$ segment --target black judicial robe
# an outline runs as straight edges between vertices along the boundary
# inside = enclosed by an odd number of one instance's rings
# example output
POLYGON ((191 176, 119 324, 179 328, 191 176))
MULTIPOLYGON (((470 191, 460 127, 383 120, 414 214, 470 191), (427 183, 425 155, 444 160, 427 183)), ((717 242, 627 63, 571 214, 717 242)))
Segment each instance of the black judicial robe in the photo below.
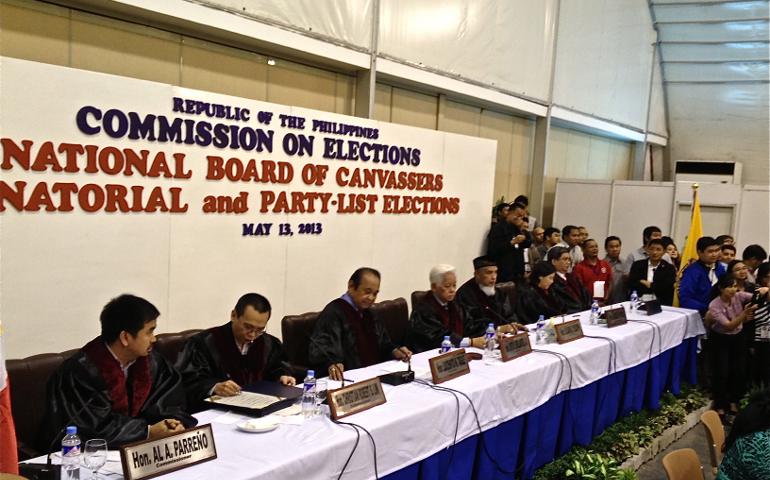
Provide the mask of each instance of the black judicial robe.
POLYGON ((522 285, 517 292, 515 311, 521 322, 528 324, 536 323, 538 319, 539 315, 544 315, 545 319, 566 313, 564 305, 554 296, 550 292, 546 292, 539 288, 526 285, 522 285))
POLYGON ((185 411, 185 396, 180 374, 157 351, 152 351, 148 357, 140 357, 128 370, 128 381, 124 382, 119 363, 112 357, 101 339, 97 338, 64 362, 48 382, 45 416, 38 439, 38 448, 42 451, 47 451, 55 436, 61 436, 62 429, 67 425, 76 425, 82 442, 92 438, 101 438, 106 440, 110 449, 129 443, 147 439, 149 426, 162 420, 172 418, 180 421, 188 428, 197 425, 197 420, 185 411), (97 351, 98 355, 89 354, 85 351, 97 351))
POLYGON ((341 298, 329 303, 321 312, 310 340, 309 351, 309 360, 316 370, 318 376, 325 376, 329 366, 341 362, 346 370, 364 367, 392 359, 392 352, 397 346, 393 344, 383 325, 376 318, 370 309, 360 312, 341 298))
POLYGON ((439 348, 444 337, 448 335, 454 346, 458 345, 462 339, 466 335, 464 317, 461 309, 454 300, 450 302, 444 308, 436 299, 431 291, 421 301, 414 303, 410 318, 409 343, 411 350, 416 353, 439 348))
POLYGON ((556 298, 564 307, 566 313, 574 313, 586 310, 590 308, 592 300, 590 295, 580 281, 570 274, 567 274, 567 281, 563 280, 558 274, 556 274, 552 285, 549 290, 550 295, 556 298))
POLYGON ((472 337, 483 336, 489 323, 498 326, 518 321, 514 312, 507 294, 496 288, 494 296, 487 296, 480 288, 475 278, 471 278, 458 289, 455 300, 462 307, 466 323, 465 336, 472 337))
POLYGON ((230 321, 223 325, 206 330, 191 337, 186 343, 177 360, 176 368, 180 371, 187 394, 188 405, 194 409, 203 409, 203 399, 209 396, 209 392, 215 384, 227 380, 232 380, 242 386, 261 380, 277 381, 282 375, 291 375, 285 357, 281 342, 274 336, 264 333, 255 339, 245 356, 237 348, 230 321))

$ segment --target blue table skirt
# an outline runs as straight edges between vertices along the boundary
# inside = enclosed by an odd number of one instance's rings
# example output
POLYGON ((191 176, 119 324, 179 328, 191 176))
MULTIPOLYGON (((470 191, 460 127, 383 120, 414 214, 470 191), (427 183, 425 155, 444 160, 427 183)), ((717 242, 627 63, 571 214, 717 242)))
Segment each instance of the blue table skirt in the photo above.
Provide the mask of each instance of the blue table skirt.
POLYGON ((564 454, 574 445, 587 445, 606 428, 620 418, 643 408, 659 409, 661 395, 668 390, 675 394, 680 394, 680 381, 696 384, 696 358, 697 338, 693 337, 679 345, 635 367, 615 373, 583 387, 560 393, 538 408, 491 429, 463 440, 454 447, 443 450, 419 462, 384 477, 388 480, 507 479, 531 479, 535 470, 564 454))

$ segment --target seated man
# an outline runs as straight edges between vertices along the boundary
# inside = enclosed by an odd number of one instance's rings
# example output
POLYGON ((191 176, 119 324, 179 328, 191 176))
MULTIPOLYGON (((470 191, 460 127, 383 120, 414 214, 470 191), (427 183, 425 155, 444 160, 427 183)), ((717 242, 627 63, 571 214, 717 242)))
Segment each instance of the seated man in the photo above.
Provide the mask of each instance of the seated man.
POLYGON ((158 353, 152 350, 159 311, 149 301, 132 295, 125 294, 111 300, 103 309, 100 316, 101 335, 88 343, 78 352, 62 364, 49 381, 47 389, 47 409, 38 445, 45 451, 66 424, 77 425, 79 434, 84 441, 91 438, 104 438, 112 449, 131 442, 160 438, 196 425, 196 420, 185 412, 185 397, 179 373, 158 353))
POLYGON ((190 338, 185 345, 177 361, 177 368, 181 372, 188 399, 188 405, 197 408, 201 406, 204 399, 214 394, 222 396, 230 396, 238 394, 242 387, 259 380, 278 381, 285 385, 295 385, 295 379, 289 375, 281 342, 275 337, 264 332, 271 313, 270 302, 263 296, 256 293, 248 293, 240 297, 231 313, 230 322, 204 331, 190 338))
POLYGON ((332 380, 342 381, 344 369, 354 369, 368 366, 394 358, 405 361, 411 357, 411 352, 406 346, 397 347, 391 341, 384 327, 371 312, 370 308, 375 301, 380 287, 380 273, 375 269, 363 267, 356 270, 349 279, 347 292, 339 298, 329 303, 320 314, 310 341, 309 350, 309 362, 316 367, 317 376, 326 371, 332 380))
POLYGON ((665 251, 662 239, 651 239, 647 245, 648 258, 635 261, 632 265, 629 277, 629 290, 636 291, 639 296, 652 293, 660 300, 661 304, 670 306, 673 304, 674 288, 677 273, 674 266, 662 260, 665 251))
POLYGON ((454 300, 457 286, 455 269, 452 265, 440 264, 431 269, 429 276, 431 290, 424 298, 413 305, 410 320, 409 343, 411 348, 416 352, 421 352, 440 347, 444 337, 449 335, 453 345, 457 346, 465 335, 465 329, 462 310, 454 300))
POLYGON ((556 246, 549 251, 549 259, 551 263, 556 271, 553 284, 550 289, 550 293, 564 308, 567 313, 573 313, 585 310, 591 307, 591 297, 577 278, 569 271, 571 263, 570 251, 566 247, 556 246))
POLYGON ((483 336, 489 323, 499 326, 505 326, 504 331, 514 331, 521 327, 518 323, 507 294, 495 288, 497 277, 497 264, 490 257, 479 257, 473 260, 474 268, 474 277, 463 284, 457 292, 457 301, 462 307, 465 317, 465 336, 478 338, 483 336))

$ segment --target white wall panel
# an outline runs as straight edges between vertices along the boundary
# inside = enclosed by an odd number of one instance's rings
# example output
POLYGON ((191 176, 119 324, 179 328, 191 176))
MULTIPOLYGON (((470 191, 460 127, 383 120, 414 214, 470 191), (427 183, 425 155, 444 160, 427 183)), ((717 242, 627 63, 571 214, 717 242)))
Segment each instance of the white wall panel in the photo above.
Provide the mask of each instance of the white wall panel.
POLYGON ((578 2, 562 2, 559 20, 554 91, 554 103, 642 129, 645 128, 648 86, 655 35, 650 22, 647 2, 643 0, 587 0, 578 2))
POLYGON ((197 0, 193 3, 201 3, 211 7, 225 9, 249 17, 271 21, 298 29, 306 32, 324 35, 360 47, 369 48, 371 43, 371 27, 373 8, 373 0, 197 0))
POLYGON ((379 51, 386 55, 539 99, 546 99, 549 85, 553 34, 552 29, 556 0, 533 1, 525 0, 497 1, 491 0, 381 0, 379 51))
POLYGON ((654 66, 651 95, 649 109, 650 107, 649 118, 647 128, 649 131, 665 137, 668 137, 668 131, 666 115, 666 102, 661 72, 661 64, 657 61, 654 66))
POLYGON ((738 226, 736 233, 736 244, 739 254, 747 246, 751 244, 759 244, 766 248, 768 247, 768 239, 770 239, 770 205, 770 189, 766 186, 759 186, 745 185, 741 197, 741 205, 739 217, 738 226))
POLYGON ((743 183, 767 185, 770 175, 768 141, 768 110, 770 103, 767 84, 708 84, 704 85, 684 84, 668 84, 672 159, 693 159, 743 161, 743 183))

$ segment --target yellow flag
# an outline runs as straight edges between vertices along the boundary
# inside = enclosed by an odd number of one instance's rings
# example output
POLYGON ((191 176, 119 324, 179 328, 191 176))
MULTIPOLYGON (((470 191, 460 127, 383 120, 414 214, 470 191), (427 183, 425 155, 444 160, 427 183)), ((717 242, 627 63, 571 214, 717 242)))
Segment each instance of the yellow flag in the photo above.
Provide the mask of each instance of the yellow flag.
POLYGON ((703 236, 702 224, 699 199, 697 185, 694 188, 694 196, 691 214, 691 223, 690 228, 683 251, 681 255, 680 272, 693 261, 697 261, 698 257, 696 245, 699 238, 703 236))
POLYGON ((675 287, 674 306, 679 306, 678 290, 679 286, 679 280, 684 269, 691 263, 698 260, 697 247, 697 240, 703 236, 702 223, 699 198, 698 193, 698 184, 693 184, 693 202, 691 212, 691 221, 690 228, 683 251, 680 256, 680 266, 675 287))

